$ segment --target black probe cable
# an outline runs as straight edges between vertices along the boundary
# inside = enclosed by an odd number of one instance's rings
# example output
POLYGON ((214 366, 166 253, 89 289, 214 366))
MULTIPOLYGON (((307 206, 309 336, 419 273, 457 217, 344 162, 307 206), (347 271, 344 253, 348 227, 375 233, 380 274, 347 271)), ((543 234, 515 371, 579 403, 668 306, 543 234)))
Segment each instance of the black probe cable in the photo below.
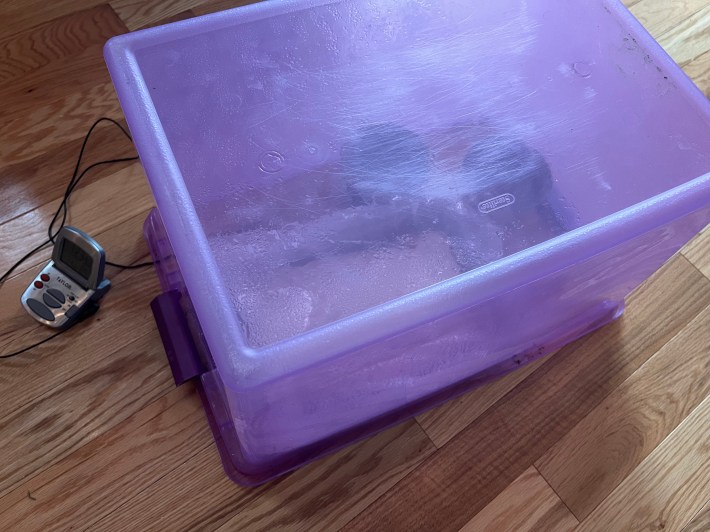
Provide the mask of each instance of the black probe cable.
MULTIPOLYGON (((54 243, 56 237, 66 223, 68 215, 68 205, 71 195, 81 180, 92 170, 98 167, 125 162, 130 162, 138 160, 138 156, 111 159, 97 162, 86 167, 83 171, 79 172, 88 141, 96 127, 103 122, 109 122, 120 129, 130 142, 134 141, 128 131, 116 120, 106 117, 101 117, 93 123, 84 138, 71 179, 64 193, 62 201, 54 214, 47 231, 48 238, 41 244, 37 246, 26 254, 10 267, 0 278, 1 287, 15 270, 30 258, 48 245, 54 243), (61 215, 61 220, 56 230, 53 229, 61 215)), ((68 329, 59 331, 40 341, 18 351, 5 355, 0 355, 0 359, 6 359, 18 356, 39 346, 55 338, 68 329)), ((131 265, 125 265, 106 261, 107 265, 124 270, 138 269, 152 266, 154 262, 147 262, 131 265)))

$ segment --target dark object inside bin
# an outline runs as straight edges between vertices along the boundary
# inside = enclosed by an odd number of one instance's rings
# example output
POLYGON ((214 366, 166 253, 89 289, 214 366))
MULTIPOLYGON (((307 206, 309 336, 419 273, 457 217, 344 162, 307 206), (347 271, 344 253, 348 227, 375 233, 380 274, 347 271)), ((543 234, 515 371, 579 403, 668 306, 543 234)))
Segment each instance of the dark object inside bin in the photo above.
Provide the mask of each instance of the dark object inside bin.
MULTIPOLYGON (((461 224, 494 225, 503 243, 504 253, 509 254, 561 234, 570 229, 555 207, 563 203, 555 190, 551 169, 542 155, 520 140, 502 136, 492 136, 479 141, 473 145, 464 158, 460 168, 465 178, 463 188, 445 198, 446 189, 436 198, 436 183, 451 183, 451 178, 437 175, 442 172, 435 168, 433 154, 420 136, 396 124, 377 124, 363 128, 357 138, 342 149, 342 171, 346 178, 350 201, 352 206, 389 203, 408 195, 409 206, 413 214, 411 230, 438 229, 459 237, 461 224)), ((465 270, 475 266, 466 262, 465 270)), ((470 234, 470 227, 462 233, 470 234)))
POLYGON ((501 137, 490 137, 479 142, 468 152, 463 163, 463 169, 475 183, 476 192, 469 197, 470 201, 476 203, 480 212, 491 219, 506 237, 506 252, 511 253, 561 234, 568 230, 562 216, 553 206, 564 203, 555 190, 551 169, 542 154, 520 140, 501 137), (516 239, 515 234, 526 235, 522 240, 516 239))
POLYGON ((408 191, 413 194, 421 187, 425 178, 432 170, 432 161, 429 149, 421 137, 406 129, 394 124, 375 124, 362 129, 355 140, 342 149, 342 167, 348 182, 347 186, 354 205, 390 202, 393 196, 401 195, 404 182, 408 191))

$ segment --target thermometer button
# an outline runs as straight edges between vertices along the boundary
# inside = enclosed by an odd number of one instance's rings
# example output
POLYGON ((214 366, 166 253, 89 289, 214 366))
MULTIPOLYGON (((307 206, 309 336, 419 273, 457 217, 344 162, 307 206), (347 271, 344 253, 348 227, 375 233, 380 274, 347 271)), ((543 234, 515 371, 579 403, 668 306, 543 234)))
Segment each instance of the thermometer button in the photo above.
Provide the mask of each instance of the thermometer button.
POLYGON ((65 301, 65 297, 63 293, 59 290, 55 289, 48 289, 47 292, 49 294, 61 303, 63 304, 65 301))
POLYGON ((48 294, 46 292, 43 296, 43 300, 46 305, 51 308, 60 308, 62 304, 48 294))
POLYGON ((44 319, 48 321, 54 321, 55 317, 51 310, 44 305, 39 301, 35 299, 28 299, 27 304, 31 310, 44 319))

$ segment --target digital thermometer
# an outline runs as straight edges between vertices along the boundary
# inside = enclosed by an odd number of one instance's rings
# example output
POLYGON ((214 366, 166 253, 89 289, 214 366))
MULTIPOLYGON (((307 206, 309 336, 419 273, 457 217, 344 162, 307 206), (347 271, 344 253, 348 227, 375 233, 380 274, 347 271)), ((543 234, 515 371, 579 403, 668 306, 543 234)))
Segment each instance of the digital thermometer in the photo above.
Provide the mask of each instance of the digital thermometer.
POLYGON ((97 242, 84 232, 72 227, 63 227, 57 236, 55 241, 51 260, 22 295, 21 300, 23 306, 31 316, 41 323, 50 327, 60 329, 67 328, 98 310, 98 302, 110 288, 110 281, 104 278, 105 252, 97 242))

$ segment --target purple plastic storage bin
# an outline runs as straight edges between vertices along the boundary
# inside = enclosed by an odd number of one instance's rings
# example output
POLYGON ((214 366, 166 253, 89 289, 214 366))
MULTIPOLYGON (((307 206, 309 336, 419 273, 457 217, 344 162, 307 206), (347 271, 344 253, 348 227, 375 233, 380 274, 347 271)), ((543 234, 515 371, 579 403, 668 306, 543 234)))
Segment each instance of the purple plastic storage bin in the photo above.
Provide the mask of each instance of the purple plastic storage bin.
POLYGON ((158 205, 146 222, 146 234, 165 293, 154 301, 153 308, 177 383, 193 380, 200 390, 227 473, 240 484, 258 484, 439 403, 481 382, 514 369, 620 316, 626 296, 710 221, 710 107, 706 99, 620 3, 612 0, 436 0, 321 1, 270 1, 118 37, 106 45, 107 62, 158 205))

